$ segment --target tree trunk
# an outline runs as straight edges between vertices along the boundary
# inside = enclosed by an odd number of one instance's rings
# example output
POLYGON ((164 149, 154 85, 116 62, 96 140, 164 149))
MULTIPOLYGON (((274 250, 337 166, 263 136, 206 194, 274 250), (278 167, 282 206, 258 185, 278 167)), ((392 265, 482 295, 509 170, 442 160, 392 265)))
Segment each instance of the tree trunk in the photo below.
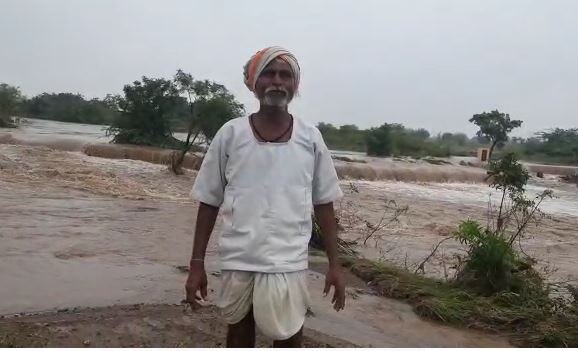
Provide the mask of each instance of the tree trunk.
MULTIPOLYGON (((193 132, 195 126, 194 105, 192 102, 189 103, 191 116, 186 140, 184 145, 181 151, 177 157, 171 157, 171 166, 170 168, 173 173, 178 175, 183 174, 181 166, 183 162, 187 152, 188 152, 198 136, 201 131, 197 131, 192 141, 190 139, 193 132)), ((191 97, 189 92, 189 102, 191 97)))
POLYGON ((182 149, 179 153, 178 157, 175 159, 176 158, 171 159, 171 169, 173 173, 178 175, 183 174, 182 167, 181 167, 187 152, 188 152, 195 141, 199 134, 199 132, 196 133, 192 141, 190 141, 190 138, 192 134, 192 129, 190 129, 188 133, 186 141, 182 149))
POLYGON ((488 155, 488 161, 491 161, 491 159, 493 152, 494 149, 497 144, 497 141, 494 141, 490 147, 488 155))

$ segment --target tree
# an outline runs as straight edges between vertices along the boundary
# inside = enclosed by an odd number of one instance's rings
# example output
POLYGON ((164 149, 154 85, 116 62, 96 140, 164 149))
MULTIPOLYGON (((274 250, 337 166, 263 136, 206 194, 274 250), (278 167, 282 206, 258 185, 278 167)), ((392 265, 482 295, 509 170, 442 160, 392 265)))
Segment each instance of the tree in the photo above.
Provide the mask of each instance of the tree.
POLYGON ((375 128, 371 128, 366 134, 367 154, 371 156, 390 156, 393 150, 392 129, 392 125, 385 123, 379 127, 375 128))
POLYGON ((497 230, 500 231, 503 226, 503 215, 504 201, 506 198, 506 194, 510 194, 511 198, 519 193, 523 193, 529 177, 528 171, 519 163, 515 154, 509 153, 497 161, 493 161, 489 163, 488 169, 487 173, 491 180, 490 186, 491 186, 502 193, 497 220, 497 230))
POLYGON ((415 136, 419 138, 420 139, 425 140, 429 138, 430 136, 430 132, 423 128, 421 128, 414 131, 415 136))
POLYGON ((11 121, 11 117, 18 113, 20 110, 21 105, 25 98, 21 94, 19 88, 11 86, 2 82, 0 85, 0 127, 14 127, 11 121))
POLYGON ((359 129, 356 125, 352 124, 348 125, 343 125, 339 127, 339 131, 343 133, 351 133, 359 131, 359 129))
POLYGON ((480 128, 476 134, 480 138, 484 137, 490 140, 491 144, 488 157, 491 158, 494 148, 498 145, 503 145, 508 139, 508 135, 513 129, 521 126, 523 122, 520 120, 510 120, 509 114, 500 113, 497 109, 488 113, 484 112, 480 114, 476 114, 469 120, 480 128))
POLYGON ((578 128, 566 129, 556 128, 548 132, 543 132, 539 133, 540 137, 544 140, 542 147, 545 153, 550 156, 563 157, 567 157, 573 162, 578 162, 578 128))
POLYGON ((172 81, 161 78, 156 79, 143 76, 141 81, 136 81, 131 85, 124 85, 124 97, 118 101, 120 113, 113 121, 107 131, 108 135, 113 135, 113 142, 122 143, 168 147, 179 145, 179 141, 173 137, 170 122, 177 114, 182 113, 182 106, 186 106, 186 100, 180 96, 178 89, 172 81))
POLYGON ((58 93, 54 94, 42 93, 26 101, 25 106, 26 115, 34 118, 54 120, 75 123, 104 124, 110 124, 118 112, 118 107, 114 107, 110 105, 111 94, 103 100, 96 98, 87 101, 82 95, 69 93, 58 93))
POLYGON ((330 123, 319 122, 317 125, 318 130, 319 130, 324 137, 327 132, 333 132, 337 131, 337 128, 330 123))
POLYGON ((188 105, 187 116, 188 121, 187 126, 187 137, 184 143, 178 158, 171 163, 171 170, 175 173, 180 173, 180 168, 185 156, 200 134, 204 136, 207 143, 210 143, 217 132, 227 121, 241 116, 244 112, 244 108, 226 88, 225 86, 208 80, 194 80, 191 74, 186 73, 179 69, 175 75, 173 80, 180 94, 184 95, 188 105))

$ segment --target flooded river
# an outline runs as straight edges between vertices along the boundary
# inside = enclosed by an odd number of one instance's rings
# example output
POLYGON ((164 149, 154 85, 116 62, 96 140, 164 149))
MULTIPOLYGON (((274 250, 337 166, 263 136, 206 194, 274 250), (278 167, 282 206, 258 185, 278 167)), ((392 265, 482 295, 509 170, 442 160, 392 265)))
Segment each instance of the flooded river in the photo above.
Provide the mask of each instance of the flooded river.
MULTIPOLYGON (((38 145, 20 145, 0 144, 0 291, 0 315, 47 310, 76 306, 101 306, 144 302, 178 303, 183 297, 184 274, 175 267, 187 264, 191 249, 197 204, 187 196, 197 172, 187 169, 184 175, 176 176, 167 171, 166 166, 131 160, 90 157, 79 151, 65 151, 43 146, 39 141, 51 143, 67 139, 81 144, 107 141, 100 127, 45 121, 33 121, 17 130, 0 130, 0 134, 38 145)), ((338 211, 355 211, 366 220, 375 223, 382 214, 385 201, 391 199, 410 208, 397 224, 387 228, 378 237, 357 248, 370 257, 386 259, 401 264, 411 265, 423 258, 438 241, 448 236, 461 219, 474 218, 483 221, 488 198, 497 196, 485 184, 342 180, 341 185, 347 195, 337 206, 338 211)), ((378 345, 405 346, 419 335, 426 335, 440 346, 463 345, 476 337, 419 320, 407 306, 394 301, 365 296, 353 301, 346 318, 333 315, 329 308, 318 307, 318 317, 309 320, 309 326, 330 334, 333 325, 351 340, 365 338, 378 345), (389 323, 398 327, 386 328, 382 323, 389 323), (382 311, 371 314, 367 311, 382 311)), ((531 193, 552 187, 559 198, 546 201, 542 207, 549 216, 538 230, 531 231, 524 248, 541 259, 541 265, 556 264, 556 277, 578 277, 578 192, 575 186, 561 183, 553 176, 546 179, 533 179, 528 189, 531 193)), ((208 250, 208 266, 212 287, 216 288, 219 267, 215 255, 220 224, 219 220, 208 250)), ((443 249, 442 258, 460 250, 458 245, 450 241, 443 249)), ((322 289, 320 277, 312 272, 312 289, 322 289)), ((428 274, 444 276, 439 264, 428 268, 428 274)), ((362 232, 353 227, 344 235, 357 240, 362 232)), ((315 291, 315 305, 325 306, 326 302, 315 291)))

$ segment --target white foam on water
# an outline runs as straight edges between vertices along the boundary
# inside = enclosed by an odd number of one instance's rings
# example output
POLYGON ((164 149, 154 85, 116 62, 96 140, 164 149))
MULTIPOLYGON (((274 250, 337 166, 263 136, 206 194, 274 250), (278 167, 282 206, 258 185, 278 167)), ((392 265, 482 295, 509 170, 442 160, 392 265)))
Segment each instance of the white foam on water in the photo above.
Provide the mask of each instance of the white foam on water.
MULTIPOLYGON (((359 181, 369 187, 373 187, 394 194, 398 194, 410 197, 421 198, 436 200, 457 204, 466 204, 482 206, 487 206, 488 200, 491 200, 494 204, 499 202, 501 198, 501 193, 485 184, 467 183, 418 183, 383 181, 359 181)), ((561 184, 557 184, 553 191, 556 198, 550 199, 545 199, 540 207, 545 213, 552 214, 560 214, 578 217, 578 188, 561 184)), ((529 184, 526 188, 528 197, 533 197, 547 189, 553 189, 542 184, 529 184)))

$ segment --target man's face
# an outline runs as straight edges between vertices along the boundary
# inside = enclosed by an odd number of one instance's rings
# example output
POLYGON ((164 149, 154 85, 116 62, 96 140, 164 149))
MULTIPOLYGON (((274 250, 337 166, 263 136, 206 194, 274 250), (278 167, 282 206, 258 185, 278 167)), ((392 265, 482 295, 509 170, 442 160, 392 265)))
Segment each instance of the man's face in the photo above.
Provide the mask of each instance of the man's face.
POLYGON ((282 59, 275 59, 267 65, 258 78, 255 87, 255 92, 261 103, 268 106, 283 107, 287 106, 294 96, 294 77, 290 65, 282 59))

